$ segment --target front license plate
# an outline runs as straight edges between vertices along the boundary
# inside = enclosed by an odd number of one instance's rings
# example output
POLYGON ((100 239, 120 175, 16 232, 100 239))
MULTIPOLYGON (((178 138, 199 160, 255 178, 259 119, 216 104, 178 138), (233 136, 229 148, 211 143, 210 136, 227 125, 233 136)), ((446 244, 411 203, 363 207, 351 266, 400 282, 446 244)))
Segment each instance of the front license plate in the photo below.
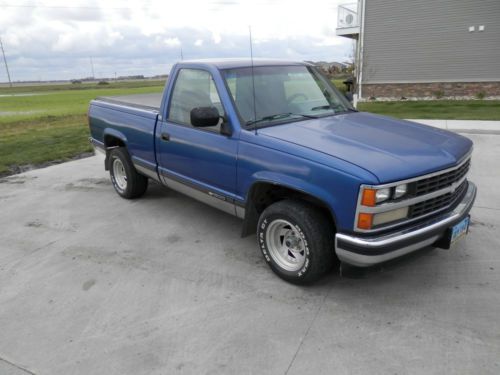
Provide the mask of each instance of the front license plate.
POLYGON ((450 245, 452 245, 468 233, 468 229, 470 220, 470 217, 467 217, 452 227, 451 228, 451 232, 450 245))

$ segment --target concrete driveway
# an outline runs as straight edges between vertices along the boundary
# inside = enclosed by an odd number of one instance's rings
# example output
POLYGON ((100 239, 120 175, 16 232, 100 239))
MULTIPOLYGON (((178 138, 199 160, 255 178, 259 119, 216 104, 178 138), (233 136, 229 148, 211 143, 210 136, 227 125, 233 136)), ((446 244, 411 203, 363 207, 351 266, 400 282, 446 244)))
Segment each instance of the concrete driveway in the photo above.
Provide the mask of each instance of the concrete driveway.
POLYGON ((450 251, 428 249, 390 266, 376 269, 362 275, 341 278, 334 273, 311 287, 296 287, 277 278, 263 261, 254 237, 240 239, 240 220, 154 184, 143 199, 127 202, 116 195, 98 157, 75 161, 0 180, 0 374, 192 374, 500 374, 500 366, 500 152, 500 135, 467 135, 476 142, 470 178, 480 187, 469 236, 450 251))

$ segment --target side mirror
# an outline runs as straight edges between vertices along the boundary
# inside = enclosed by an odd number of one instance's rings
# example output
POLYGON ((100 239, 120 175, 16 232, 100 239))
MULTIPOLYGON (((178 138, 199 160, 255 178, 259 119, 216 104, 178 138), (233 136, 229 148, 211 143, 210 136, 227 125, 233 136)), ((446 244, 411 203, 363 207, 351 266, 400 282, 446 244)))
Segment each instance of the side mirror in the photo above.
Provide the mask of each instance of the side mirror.
POLYGON ((195 127, 208 127, 217 125, 219 121, 220 117, 217 107, 196 107, 191 110, 190 115, 191 124, 195 127))
POLYGON ((352 92, 346 92, 344 95, 348 101, 352 103, 353 101, 353 96, 352 92))

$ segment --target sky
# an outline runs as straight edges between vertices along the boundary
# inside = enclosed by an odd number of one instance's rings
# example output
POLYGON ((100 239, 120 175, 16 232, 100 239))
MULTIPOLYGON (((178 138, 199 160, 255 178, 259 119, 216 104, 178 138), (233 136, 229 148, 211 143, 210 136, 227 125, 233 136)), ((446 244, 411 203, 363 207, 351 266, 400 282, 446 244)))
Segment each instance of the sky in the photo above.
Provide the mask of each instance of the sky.
MULTIPOLYGON (((352 58, 352 42, 348 39, 336 36, 337 6, 347 1, 341 0, 286 1, 282 0, 175 0, 108 0, 104 1, 92 0, 0 0, 0 37, 3 42, 12 81, 74 79, 92 76, 92 64, 95 77, 99 78, 141 74, 147 76, 167 74, 173 64, 181 59, 181 51, 184 59, 239 57, 250 57, 249 27, 251 27, 254 57, 320 61, 346 61, 352 58)), ((0 59, 0 82, 8 81, 5 66, 0 59)))

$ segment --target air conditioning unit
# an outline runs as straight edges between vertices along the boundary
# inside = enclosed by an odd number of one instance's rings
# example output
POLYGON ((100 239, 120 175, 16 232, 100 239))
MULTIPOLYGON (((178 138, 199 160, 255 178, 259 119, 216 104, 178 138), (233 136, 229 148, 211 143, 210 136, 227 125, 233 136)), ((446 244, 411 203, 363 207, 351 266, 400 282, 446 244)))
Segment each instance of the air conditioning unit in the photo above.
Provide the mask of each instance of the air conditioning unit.
POLYGON ((339 5, 338 10, 338 27, 343 28, 350 28, 358 26, 358 17, 356 4, 350 4, 349 6, 343 5, 339 5))
POLYGON ((345 27, 354 27, 356 22, 356 18, 354 14, 346 12, 342 18, 340 19, 340 23, 345 27))

